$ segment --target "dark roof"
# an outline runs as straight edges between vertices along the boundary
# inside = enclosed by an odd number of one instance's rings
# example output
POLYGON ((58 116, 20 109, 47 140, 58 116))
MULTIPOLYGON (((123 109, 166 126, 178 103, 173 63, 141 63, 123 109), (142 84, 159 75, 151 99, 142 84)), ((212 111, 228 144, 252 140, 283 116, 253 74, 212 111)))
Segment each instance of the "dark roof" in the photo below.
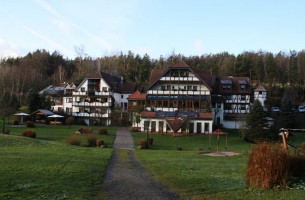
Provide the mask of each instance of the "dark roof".
POLYGON ((43 115, 48 116, 53 115, 55 114, 51 111, 44 109, 40 109, 32 113, 32 115, 35 114, 43 115))
POLYGON ((134 82, 128 82, 130 83, 119 84, 118 89, 119 92, 122 93, 133 93, 136 89, 136 83, 134 82))
POLYGON ((118 90, 118 86, 122 79, 122 77, 117 75, 110 74, 105 72, 100 72, 101 76, 101 78, 103 78, 106 82, 113 90, 113 91, 117 91, 118 90))
POLYGON ((165 72, 165 70, 161 70, 160 69, 156 70, 153 70, 151 73, 149 80, 149 85, 152 85, 155 81, 159 79, 161 75, 165 72))
POLYGON ((89 79, 98 79, 102 78, 101 74, 98 69, 97 71, 96 69, 96 71, 92 73, 87 75, 86 78, 89 79))
POLYGON ((210 72, 208 71, 198 70, 194 70, 189 66, 183 62, 179 62, 171 66, 165 70, 159 70, 161 69, 155 70, 154 69, 151 73, 149 81, 149 88, 156 82, 166 73, 171 69, 176 68, 187 68, 197 76, 203 84, 204 83, 211 91, 212 89, 212 77, 210 72))
POLYGON ((217 77, 215 84, 213 88, 214 92, 218 94, 230 94, 228 95, 235 94, 251 94, 250 80, 249 77, 219 77, 218 79, 217 77), (232 86, 231 90, 224 90, 222 89, 222 85, 230 85, 232 86), (246 85, 246 89, 244 90, 241 89, 241 85, 246 85))
POLYGON ((64 92, 65 87, 61 85, 57 86, 58 85, 51 85, 47 87, 39 92, 39 95, 43 95, 44 94, 52 96, 61 96, 65 93, 64 92))

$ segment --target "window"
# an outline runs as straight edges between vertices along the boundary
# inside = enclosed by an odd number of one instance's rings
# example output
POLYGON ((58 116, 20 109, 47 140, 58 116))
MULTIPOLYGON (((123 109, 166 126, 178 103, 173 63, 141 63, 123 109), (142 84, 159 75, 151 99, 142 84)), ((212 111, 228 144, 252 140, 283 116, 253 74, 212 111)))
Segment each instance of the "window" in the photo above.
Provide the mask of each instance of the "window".
POLYGON ((241 107, 241 110, 246 110, 246 106, 245 105, 241 105, 240 109, 241 107))
POLYGON ((241 100, 244 101, 246 100, 246 96, 245 95, 241 95, 241 100))
POLYGON ((167 85, 167 90, 170 90, 170 85, 167 85))
POLYGON ((190 91, 192 90, 192 86, 187 86, 187 90, 190 91))
POLYGON ((66 114, 71 114, 72 112, 72 108, 66 108, 66 114))
POLYGON ((124 97, 124 95, 121 95, 121 99, 125 98, 124 97))
POLYGON ((121 102, 121 108, 123 108, 124 104, 123 106, 123 102, 121 102))
POLYGON ((66 103, 72 103, 73 99, 72 101, 72 98, 66 98, 66 103))
POLYGON ((102 90, 103 92, 107 92, 107 90, 108 92, 107 87, 103 87, 102 90))
POLYGON ((193 91, 197 91, 197 86, 193 86, 193 91))
POLYGON ((259 91, 259 94, 262 94, 262 91, 259 91))
POLYGON ((81 87, 81 92, 85 92, 85 87, 81 87))
POLYGON ((241 90, 246 90, 246 85, 242 84, 240 86, 241 90))
POLYGON ((165 90, 165 86, 161 86, 161 90, 164 91, 165 90))
POLYGON ((231 110, 232 109, 231 104, 224 104, 224 109, 227 110, 231 110))
POLYGON ((127 110, 127 102, 125 102, 124 105, 124 110, 127 110))
POLYGON ((222 86, 222 90, 228 91, 226 90, 231 90, 232 86, 232 85, 223 84, 222 86))

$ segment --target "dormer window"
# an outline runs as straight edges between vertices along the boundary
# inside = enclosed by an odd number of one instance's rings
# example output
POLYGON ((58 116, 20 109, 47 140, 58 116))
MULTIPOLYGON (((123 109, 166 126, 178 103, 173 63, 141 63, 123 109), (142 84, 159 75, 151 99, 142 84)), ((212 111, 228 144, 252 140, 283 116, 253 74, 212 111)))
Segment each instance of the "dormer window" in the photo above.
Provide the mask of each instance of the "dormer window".
POLYGON ((245 89, 246 91, 247 86, 247 82, 244 80, 238 80, 238 81, 240 85, 240 89, 244 91, 245 89))
POLYGON ((232 89, 232 81, 230 80, 221 80, 221 84, 222 90, 227 91, 233 90, 232 89))

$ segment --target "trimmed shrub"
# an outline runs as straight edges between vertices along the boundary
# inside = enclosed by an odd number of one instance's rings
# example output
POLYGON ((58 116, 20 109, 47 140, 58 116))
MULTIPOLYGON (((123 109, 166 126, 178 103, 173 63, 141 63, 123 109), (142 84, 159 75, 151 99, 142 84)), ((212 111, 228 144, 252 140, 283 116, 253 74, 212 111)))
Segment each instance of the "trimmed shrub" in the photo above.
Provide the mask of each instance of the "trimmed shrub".
POLYGON ((80 129, 82 134, 93 134, 93 128, 82 127, 81 129, 80 129))
POLYGON ((27 121, 26 123, 26 127, 33 128, 36 126, 34 124, 33 121, 27 121))
POLYGON ((138 132, 139 131, 138 128, 133 127, 129 130, 132 132, 138 132))
POLYGON ((19 121, 18 120, 14 120, 13 123, 13 125, 19 125, 19 121))
POLYGON ((80 145, 82 141, 82 137, 80 135, 73 134, 69 135, 66 139, 66 143, 69 144, 73 145, 80 146, 80 145))
POLYGON ((149 145, 153 145, 153 138, 149 137, 148 139, 148 143, 149 145))
POLYGON ((103 128, 101 128, 98 130, 98 134, 101 135, 108 135, 108 133, 107 129, 103 128))
POLYGON ((9 135, 10 134, 10 130, 9 129, 5 129, 3 133, 4 134, 8 134, 9 135))
POLYGON ((87 143, 89 147, 95 147, 97 143, 97 140, 98 138, 96 134, 87 134, 86 137, 87 143))
POLYGON ((284 188, 287 184, 289 176, 289 159, 288 154, 284 151, 280 145, 276 145, 268 143, 263 143, 257 145, 252 151, 249 158, 247 171, 246 178, 246 183, 248 187, 254 188, 269 189, 274 188, 279 186, 284 188))
POLYGON ((181 147, 177 147, 176 150, 181 151, 184 149, 181 147))
POLYGON ((25 130, 22 132, 22 136, 26 137, 35 138, 36 138, 36 132, 32 130, 25 130))
POLYGON ((141 140, 140 139, 139 144, 142 150, 143 149, 147 149, 148 148, 148 144, 146 140, 141 140))
POLYGON ((96 142, 96 146, 99 147, 103 145, 104 145, 104 141, 100 139, 99 138, 96 142))

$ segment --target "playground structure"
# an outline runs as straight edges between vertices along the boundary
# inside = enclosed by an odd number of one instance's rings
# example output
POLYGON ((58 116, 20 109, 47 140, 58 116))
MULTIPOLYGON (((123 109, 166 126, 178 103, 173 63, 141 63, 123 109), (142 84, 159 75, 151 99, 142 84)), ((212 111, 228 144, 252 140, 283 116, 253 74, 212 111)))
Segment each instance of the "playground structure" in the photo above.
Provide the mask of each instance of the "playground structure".
POLYGON ((224 132, 223 132, 219 129, 215 130, 214 132, 210 133, 208 133, 209 137, 209 149, 211 149, 211 135, 217 135, 217 153, 219 153, 219 142, 220 136, 218 135, 224 135, 225 133, 226 137, 225 149, 227 149, 227 140, 228 142, 227 137, 228 133, 224 132))
POLYGON ((293 144, 289 142, 293 135, 292 132, 305 132, 305 129, 286 129, 283 128, 279 130, 281 131, 279 135, 283 136, 282 137, 283 143, 283 150, 287 152, 288 154, 288 147, 290 147, 294 149, 295 150, 295 154, 298 155, 299 155, 299 152, 301 152, 305 154, 305 150, 300 147, 293 144))

